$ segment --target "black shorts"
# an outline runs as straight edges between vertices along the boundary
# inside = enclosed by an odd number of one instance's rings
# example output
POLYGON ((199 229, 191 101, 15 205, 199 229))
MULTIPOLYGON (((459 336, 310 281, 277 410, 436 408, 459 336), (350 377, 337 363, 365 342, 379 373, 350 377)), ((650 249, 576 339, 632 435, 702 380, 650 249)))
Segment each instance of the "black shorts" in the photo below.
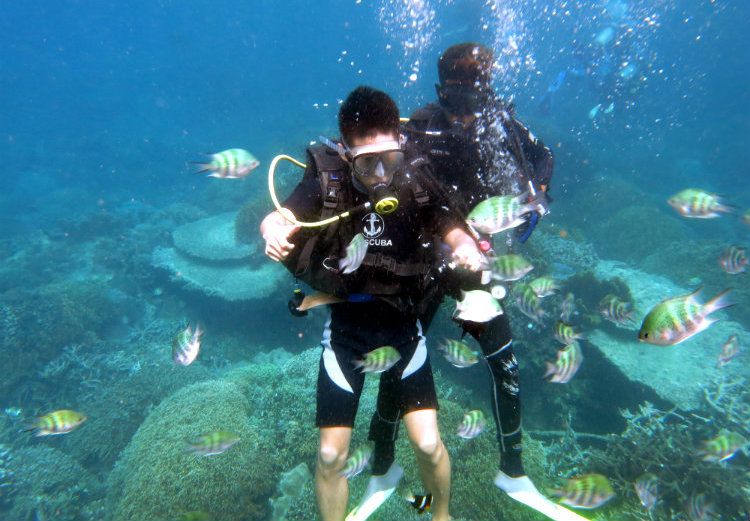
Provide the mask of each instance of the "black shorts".
POLYGON ((401 416, 413 411, 427 409, 439 409, 424 336, 416 319, 407 317, 386 303, 375 302, 338 304, 331 306, 331 314, 326 324, 321 344, 323 348, 318 374, 316 427, 353 427, 364 382, 365 374, 353 364, 368 352, 385 345, 393 346, 401 355, 401 359, 389 370, 381 374, 381 378, 388 379, 390 392, 387 398, 394 401, 401 416))

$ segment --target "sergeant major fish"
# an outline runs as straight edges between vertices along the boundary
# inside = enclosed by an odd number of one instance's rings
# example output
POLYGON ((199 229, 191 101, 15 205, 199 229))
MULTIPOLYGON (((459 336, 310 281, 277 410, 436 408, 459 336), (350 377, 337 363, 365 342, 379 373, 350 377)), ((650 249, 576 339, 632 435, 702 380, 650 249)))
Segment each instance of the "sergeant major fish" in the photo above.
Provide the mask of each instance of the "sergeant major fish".
POLYGON ((704 448, 700 453, 704 461, 718 462, 722 462, 732 458, 739 450, 747 451, 748 445, 748 441, 742 436, 734 432, 722 431, 717 437, 711 440, 704 442, 704 448))
POLYGON ((68 433, 80 426, 88 417, 76 411, 63 409, 51 412, 39 417, 33 419, 27 422, 23 430, 28 431, 36 430, 35 436, 59 435, 68 433))
POLYGON ((635 491, 642 505, 647 509, 650 515, 653 509, 659 501, 658 480, 654 474, 648 473, 638 478, 634 484, 635 491))
POLYGON ((729 274, 735 275, 745 272, 750 261, 748 258, 748 252, 746 248, 733 245, 731 245, 723 252, 719 259, 719 263, 723 270, 729 274))
POLYGON ((401 356, 397 350, 391 346, 383 346, 366 353, 363 359, 354 361, 355 367, 359 368, 366 373, 381 373, 387 371, 401 359, 401 356))
POLYGON ((491 260, 490 271, 491 269, 492 279, 503 281, 514 281, 524 277, 527 273, 533 269, 533 266, 521 256, 516 254, 507 254, 498 256, 491 260))
POLYGON ((556 279, 549 277, 543 276, 535 279, 528 283, 529 286, 538 298, 544 298, 557 292, 560 288, 560 284, 556 279))
POLYGON ((248 151, 240 148, 232 148, 217 153, 211 154, 211 161, 207 162, 195 162, 193 163, 204 167, 196 173, 211 172, 207 177, 212 177, 224 179, 232 179, 243 178, 259 166, 260 162, 248 151))
POLYGON ((723 344, 722 349, 718 356, 717 361, 717 366, 721 367, 727 364, 732 359, 739 354, 739 342, 738 335, 735 334, 730 336, 728 340, 723 344))
POLYGON ((209 456, 221 454, 240 441, 240 436, 236 433, 224 430, 216 430, 202 435, 191 441, 187 445, 186 450, 200 456, 209 456))
POLYGON ((473 410, 466 413, 463 417, 457 428, 457 435, 462 438, 467 439, 472 439, 482 433, 486 427, 486 419, 484 413, 480 410, 473 410))
POLYGON ((523 215, 535 211, 540 211, 543 207, 539 199, 533 199, 529 202, 529 193, 518 195, 495 196, 482 201, 471 210, 467 218, 467 223, 475 230, 480 233, 490 235, 518 226, 524 222, 523 215))
POLYGON ((685 189, 670 197, 667 201, 681 216, 692 218, 712 218, 719 217, 719 213, 733 213, 731 207, 722 204, 718 195, 698 189, 685 189))
POLYGON ((564 345, 568 345, 577 340, 585 338, 584 334, 576 331, 569 325, 561 321, 556 321, 553 327, 553 337, 564 345))
POLYGON ((201 346, 200 338, 204 331, 200 329, 200 325, 196 324, 194 333, 189 325, 183 330, 177 333, 174 338, 172 344, 172 357, 174 362, 181 365, 186 366, 190 365, 197 357, 201 346))
POLYGON ((633 313, 632 304, 623 301, 618 297, 608 293, 599 303, 599 311, 604 318, 616 324, 622 325, 626 325, 634 321, 630 314, 633 313))
POLYGON ((361 265, 367 252, 368 246, 368 242, 361 233, 357 233, 346 247, 346 253, 345 257, 339 260, 339 269, 345 274, 350 274, 357 270, 361 265))
POLYGON ((369 445, 364 445, 356 450, 346 461, 344 468, 340 473, 340 475, 350 479, 362 472, 369 463, 372 453, 372 447, 369 445))
POLYGON ((724 298, 729 289, 724 290, 704 305, 700 304, 696 298, 702 287, 695 291, 689 294, 668 299, 656 305, 645 317, 638 335, 640 341, 662 346, 679 344, 696 334, 706 329, 719 319, 709 319, 708 315, 720 309, 733 305, 724 298))
POLYGON ((546 361, 547 370, 543 377, 544 378, 550 377, 548 381, 554 383, 566 383, 570 381, 577 372, 582 364, 583 358, 582 352, 579 344, 575 341, 557 352, 557 358, 554 363, 546 361))
POLYGON ((446 340, 444 344, 439 347, 447 361, 456 367, 460 368, 464 368, 472 366, 478 362, 477 356, 464 342, 455 340, 446 340))
POLYGON ((561 498, 560 502, 567 505, 577 508, 588 509, 596 509, 612 499, 616 495, 608 479, 604 476, 600 474, 587 474, 576 478, 567 479, 563 488, 554 488, 550 490, 551 495, 561 498))
POLYGON ((525 283, 514 288, 515 301, 520 311, 536 323, 541 324, 546 313, 541 307, 538 298, 532 289, 525 283))

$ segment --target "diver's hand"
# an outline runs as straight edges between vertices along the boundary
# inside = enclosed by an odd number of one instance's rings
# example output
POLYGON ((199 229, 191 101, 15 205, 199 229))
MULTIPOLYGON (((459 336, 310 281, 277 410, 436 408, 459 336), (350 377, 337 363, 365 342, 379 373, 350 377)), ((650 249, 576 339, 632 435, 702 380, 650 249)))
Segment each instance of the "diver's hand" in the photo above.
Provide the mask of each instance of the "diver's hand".
POLYGON ((474 272, 478 271, 487 265, 487 260, 478 248, 473 244, 460 244, 453 252, 453 258, 456 263, 474 272))
MULTIPOLYGON (((295 224, 286 218, 278 211, 274 211, 265 217, 262 222, 260 228, 262 236, 266 243, 265 253, 268 257, 276 262, 284 260, 294 248, 294 244, 290 243, 289 239, 293 233, 300 229, 300 226, 295 224)), ((290 211, 286 210, 292 218, 293 214, 290 211)))
POLYGON ((461 228, 454 228, 445 235, 444 241, 453 251, 452 256, 454 261, 458 264, 472 271, 478 271, 487 265, 487 261, 472 237, 461 228))

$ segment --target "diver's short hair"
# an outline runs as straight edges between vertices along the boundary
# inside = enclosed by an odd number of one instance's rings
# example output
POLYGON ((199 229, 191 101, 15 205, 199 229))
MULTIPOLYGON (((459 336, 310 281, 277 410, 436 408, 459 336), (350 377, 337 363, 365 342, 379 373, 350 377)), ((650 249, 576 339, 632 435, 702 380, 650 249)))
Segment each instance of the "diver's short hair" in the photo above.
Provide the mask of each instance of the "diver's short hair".
POLYGON ((343 139, 348 143, 353 139, 366 137, 379 133, 390 133, 398 135, 399 131, 399 110, 394 100, 386 93, 368 86, 359 86, 350 93, 340 108, 338 116, 339 130, 343 139))
POLYGON ((438 58, 438 73, 440 84, 444 86, 449 85, 474 86, 478 87, 491 85, 494 54, 492 50, 478 43, 466 42, 451 46, 438 58))

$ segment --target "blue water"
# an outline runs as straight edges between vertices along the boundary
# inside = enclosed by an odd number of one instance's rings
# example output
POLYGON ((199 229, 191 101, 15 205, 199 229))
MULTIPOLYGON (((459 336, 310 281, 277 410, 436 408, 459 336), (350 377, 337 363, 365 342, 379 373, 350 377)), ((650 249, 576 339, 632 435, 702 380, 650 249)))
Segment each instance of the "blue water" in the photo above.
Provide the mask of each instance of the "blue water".
MULTIPOLYGON (((515 103, 518 117, 556 153, 556 170, 550 190, 555 202, 541 229, 592 245, 599 255, 668 278, 680 286, 694 288, 703 282, 714 293, 731 284, 741 296, 730 317, 750 328, 747 273, 729 279, 710 261, 689 257, 699 247, 715 256, 729 243, 748 247, 748 228, 733 214, 709 221, 680 219, 666 204, 666 198, 684 188, 701 188, 721 195, 742 214, 750 207, 750 6, 747 2, 642 0, 625 2, 487 0, 271 1, 81 1, 41 2, 21 0, 4 4, 0 24, 0 155, 3 164, 0 198, 0 316, 4 320, 3 363, 11 375, 0 389, 0 410, 8 409, 0 424, 0 463, 16 450, 52 446, 101 479, 106 479, 118 456, 152 407, 184 385, 211 377, 282 345, 295 354, 316 344, 321 317, 301 321, 286 314, 287 284, 265 300, 230 304, 185 288, 150 263, 152 249, 170 245, 172 229, 193 220, 236 210, 252 201, 258 219, 272 207, 266 195, 266 168, 275 154, 287 153, 302 160, 305 146, 322 134, 335 137, 338 105, 355 86, 366 83, 389 92, 397 101, 404 117, 434 97, 437 58, 448 45, 476 40, 494 48, 497 60, 496 90, 515 103), (135 400, 124 431, 113 443, 112 454, 87 454, 83 443, 69 440, 76 435, 96 436, 91 430, 37 440, 19 432, 18 418, 76 405, 107 412, 94 393, 82 395, 82 377, 125 381, 148 363, 166 370, 157 354, 142 347, 146 340, 163 343, 166 365, 171 337, 183 321, 198 317, 209 324, 219 348, 187 381, 166 380, 135 400), (262 166, 242 181, 207 179, 194 173, 203 153, 243 147, 257 156, 262 166), (76 344, 94 369, 79 365, 76 373, 43 372, 76 344), (561 78, 550 106, 539 103, 555 78, 561 78), (119 352, 118 364, 100 365, 119 352), (630 77, 615 79, 628 63, 630 77), (67 403, 53 399, 59 388, 67 403)), ((56 508, 69 517, 109 518, 113 514, 102 490, 63 500, 48 491, 30 493, 36 480, 53 479, 29 467, 24 479, 0 488, 0 514, 51 520, 56 508), (52 510, 31 507, 35 496, 52 510)), ((283 171, 282 192, 294 184, 292 169, 283 171)), ((560 428, 559 422, 540 417, 537 426, 560 428)), ((298 413, 315 437, 308 411, 298 413)), ((266 262, 259 252, 252 261, 255 268, 266 262)))

